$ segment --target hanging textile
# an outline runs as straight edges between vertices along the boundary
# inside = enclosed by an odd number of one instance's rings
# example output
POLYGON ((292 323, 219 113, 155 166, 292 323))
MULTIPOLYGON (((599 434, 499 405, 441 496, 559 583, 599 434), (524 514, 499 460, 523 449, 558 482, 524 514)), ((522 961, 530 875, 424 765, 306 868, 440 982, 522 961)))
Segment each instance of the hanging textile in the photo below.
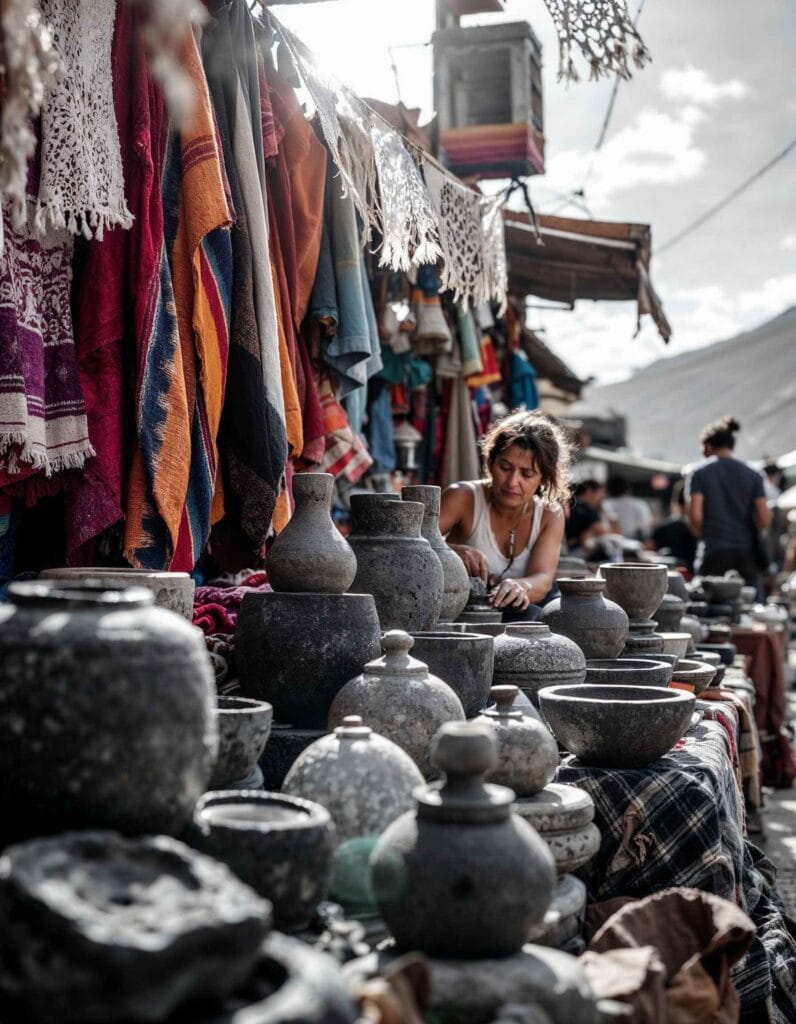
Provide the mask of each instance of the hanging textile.
POLYGON ((321 466, 322 471, 332 474, 336 478, 342 476, 352 484, 356 483, 374 463, 359 437, 352 429, 344 410, 337 400, 329 376, 322 372, 317 379, 318 390, 321 402, 326 433, 326 450, 321 466))
POLYGON ((625 0, 544 0, 555 25, 559 40, 560 61, 558 80, 579 81, 579 76, 575 63, 574 54, 576 47, 590 66, 590 80, 616 75, 627 80, 631 77, 630 62, 642 68, 652 58, 628 13, 625 0))
POLYGON ((460 377, 450 382, 450 404, 446 416, 442 417, 442 421, 445 425, 444 462, 442 473, 442 487, 459 481, 479 479, 481 472, 472 404, 469 391, 462 377, 460 377))
POLYGON ((484 259, 480 196, 456 182, 434 164, 426 162, 423 169, 425 178, 438 219, 442 252, 441 289, 453 291, 455 301, 465 305, 476 304, 489 298, 484 277, 484 259))
POLYGON ((485 299, 494 300, 498 305, 498 316, 502 316, 506 310, 508 291, 508 273, 502 201, 498 198, 491 199, 484 197, 481 201, 481 215, 484 261, 485 285, 484 289, 485 299))
POLYGON ((116 4, 113 0, 42 0, 42 11, 53 34, 55 47, 63 65, 61 74, 48 89, 42 108, 41 175, 35 225, 42 232, 50 226, 102 239, 105 228, 118 224, 126 228, 132 226, 132 218, 125 199, 123 171, 113 99, 111 52, 116 4))

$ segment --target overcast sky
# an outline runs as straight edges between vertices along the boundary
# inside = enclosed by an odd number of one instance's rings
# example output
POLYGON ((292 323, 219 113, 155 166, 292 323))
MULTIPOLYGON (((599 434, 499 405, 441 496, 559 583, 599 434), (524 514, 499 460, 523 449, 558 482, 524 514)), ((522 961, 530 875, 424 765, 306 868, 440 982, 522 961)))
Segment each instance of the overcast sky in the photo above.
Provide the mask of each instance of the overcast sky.
MULTIPOLYGON (((621 86, 606 143, 593 162, 585 197, 594 217, 652 224, 653 245, 664 243, 796 137, 796 2, 783 0, 646 0, 638 25, 654 61, 621 86)), ((544 338, 579 374, 605 381, 620 379, 652 360, 732 336, 796 304, 796 149, 769 174, 703 228, 652 262, 652 277, 675 331, 669 346, 664 346, 650 322, 634 340, 635 309, 628 303, 580 303, 574 312, 532 312, 532 326, 545 328, 544 338)), ((398 97, 389 48, 396 63, 402 101, 422 108, 425 120, 432 115, 430 35, 433 29, 434 0, 330 0, 326 3, 278 7, 277 14, 321 57, 326 66, 360 94, 394 102, 398 97)), ((540 210, 579 217, 577 209, 562 206, 561 194, 583 185, 611 91, 610 82, 556 83, 558 49, 554 28, 542 0, 508 0, 504 14, 465 21, 528 20, 543 43, 547 174, 532 180, 532 196, 540 210)), ((633 14, 640 0, 631 0, 633 14)))

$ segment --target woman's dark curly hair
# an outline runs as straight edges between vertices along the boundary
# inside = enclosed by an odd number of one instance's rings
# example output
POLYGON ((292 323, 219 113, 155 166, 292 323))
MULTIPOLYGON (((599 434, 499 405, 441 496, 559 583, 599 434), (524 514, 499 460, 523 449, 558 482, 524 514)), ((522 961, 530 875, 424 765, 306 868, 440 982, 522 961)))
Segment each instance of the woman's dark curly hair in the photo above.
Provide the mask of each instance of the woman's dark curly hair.
POLYGON ((571 446, 563 429, 551 418, 540 412, 516 411, 493 425, 482 441, 482 453, 487 475, 491 477, 491 469, 499 455, 514 445, 532 454, 536 466, 542 477, 538 493, 550 504, 564 505, 569 499, 571 482, 571 446))
POLYGON ((740 424, 733 416, 727 416, 707 426, 700 435, 700 441, 701 445, 709 444, 715 448, 726 448, 733 449, 735 444, 735 434, 741 430, 740 424))

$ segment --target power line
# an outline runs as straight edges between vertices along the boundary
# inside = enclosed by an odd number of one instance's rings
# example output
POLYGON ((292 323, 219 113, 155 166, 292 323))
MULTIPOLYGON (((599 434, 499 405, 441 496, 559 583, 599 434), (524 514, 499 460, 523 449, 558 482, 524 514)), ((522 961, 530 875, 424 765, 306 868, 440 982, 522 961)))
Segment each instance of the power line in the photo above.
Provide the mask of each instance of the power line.
POLYGON ((793 150, 796 146, 796 138, 794 138, 775 156, 727 195, 712 206, 692 222, 655 250, 655 255, 660 256, 663 252, 672 247, 693 232, 731 202, 762 177, 793 150))

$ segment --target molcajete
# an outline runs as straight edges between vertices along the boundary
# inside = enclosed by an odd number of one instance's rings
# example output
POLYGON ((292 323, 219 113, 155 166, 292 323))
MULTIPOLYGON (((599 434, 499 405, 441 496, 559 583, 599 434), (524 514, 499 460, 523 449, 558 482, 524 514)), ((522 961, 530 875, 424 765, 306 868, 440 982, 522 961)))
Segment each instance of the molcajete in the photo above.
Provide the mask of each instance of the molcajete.
POLYGON ((227 787, 230 783, 247 778, 256 767, 270 734, 273 712, 271 704, 244 698, 219 696, 218 706, 219 750, 209 784, 210 788, 217 789, 227 787))
POLYGON ((433 630, 438 622, 443 599, 444 577, 441 562, 429 542, 420 534, 425 508, 420 502, 380 501, 373 495, 358 494, 351 497, 352 526, 349 541, 357 559, 357 573, 351 588, 351 592, 373 594, 382 630, 401 629, 409 632, 433 630))
POLYGON ((582 682, 585 678, 586 660, 578 644, 568 637, 554 633, 546 623, 515 623, 506 625, 504 633, 494 639, 495 665, 493 680, 495 685, 516 685, 538 707, 538 690, 546 685, 582 682))
POLYGON ((439 525, 441 488, 437 486, 417 486, 402 487, 402 497, 406 501, 423 503, 425 510, 421 530, 422 535, 429 543, 439 558, 443 569, 444 587, 442 603, 439 618, 440 622, 452 622, 462 612, 469 598, 469 583, 467 571, 462 560, 447 544, 440 531, 439 525))
POLYGON ((244 598, 236 627, 236 659, 242 695, 268 701, 273 705, 276 721, 298 727, 324 729, 333 697, 349 679, 361 671, 364 664, 379 655, 379 622, 373 597, 369 594, 323 594, 251 593, 244 598))
POLYGON ((465 717, 461 701, 447 684, 429 672, 426 664, 408 655, 413 643, 412 637, 400 630, 386 632, 382 640, 385 656, 368 663, 361 674, 350 680, 337 694, 330 709, 328 723, 330 730, 342 724, 347 716, 358 715, 381 736, 387 737, 409 754, 426 778, 434 775, 431 754, 432 741, 440 726, 449 721, 463 721, 465 717))
POLYGON ((493 637, 465 631, 445 633, 440 628, 434 633, 413 633, 413 655, 426 664, 431 673, 446 682, 460 699, 467 717, 475 716, 486 706, 494 670, 494 644, 493 637))
POLYGON ((667 567, 662 564, 634 563, 605 563, 600 566, 600 574, 606 581, 606 597, 623 608, 631 622, 638 620, 648 620, 659 605, 668 588, 667 567))
POLYGON ((341 594, 349 590, 356 574, 357 563, 352 549, 333 523, 330 512, 334 481, 333 475, 326 473, 299 473, 293 476, 292 488, 296 505, 292 516, 286 527, 278 534, 267 554, 266 567, 269 582, 275 591, 341 594))
POLYGON ((288 931, 306 927, 318 903, 324 896, 327 889, 335 841, 335 831, 328 811, 317 803, 281 794, 258 791, 212 791, 201 797, 195 809, 192 827, 185 834, 186 841, 199 850, 228 865, 237 876, 272 903, 275 926, 288 931))
POLYGON ((109 588, 89 582, 37 581, 9 586, 10 603, 0 606, 0 830, 5 841, 77 829, 114 829, 128 834, 177 833, 186 825, 197 799, 206 789, 218 748, 214 676, 200 633, 176 614, 153 606, 153 593, 141 588, 109 588))
POLYGON ((618 659, 600 659, 587 661, 585 683, 596 684, 667 687, 671 681, 673 667, 665 662, 660 662, 645 658, 622 657, 618 659))
POLYGON ((545 915, 556 878, 552 856, 536 832, 512 811, 513 791, 483 782, 484 776, 497 767, 497 747, 493 730, 483 723, 448 723, 437 735, 433 755, 436 766, 445 774, 445 781, 416 790, 417 811, 407 813, 388 826, 371 859, 373 888, 383 918, 401 950, 419 950, 431 956, 472 958, 508 956, 520 949, 533 925, 545 915), (491 877, 501 880, 499 885, 488 884, 491 877))
POLYGON ((191 622, 192 618, 195 582, 187 572, 159 571, 126 567, 63 567, 44 570, 39 576, 45 580, 60 580, 72 584, 90 580, 105 585, 131 587, 143 587, 153 592, 155 605, 174 612, 191 622))
POLYGON ((562 579, 557 582, 562 597, 552 601, 542 609, 541 619, 554 633, 568 637, 579 647, 586 659, 617 658, 622 651, 629 631, 629 620, 624 610, 612 601, 606 599, 604 593, 606 586, 605 580, 597 578, 582 579, 562 579))
POLYGON ((518 797, 529 796, 539 791, 552 781, 559 762, 558 746, 552 735, 540 718, 527 716, 514 706, 515 699, 520 692, 516 686, 497 685, 491 689, 490 694, 496 705, 495 710, 487 710, 474 721, 487 723, 494 729, 498 745, 498 765, 487 777, 491 783, 510 787, 518 797))

